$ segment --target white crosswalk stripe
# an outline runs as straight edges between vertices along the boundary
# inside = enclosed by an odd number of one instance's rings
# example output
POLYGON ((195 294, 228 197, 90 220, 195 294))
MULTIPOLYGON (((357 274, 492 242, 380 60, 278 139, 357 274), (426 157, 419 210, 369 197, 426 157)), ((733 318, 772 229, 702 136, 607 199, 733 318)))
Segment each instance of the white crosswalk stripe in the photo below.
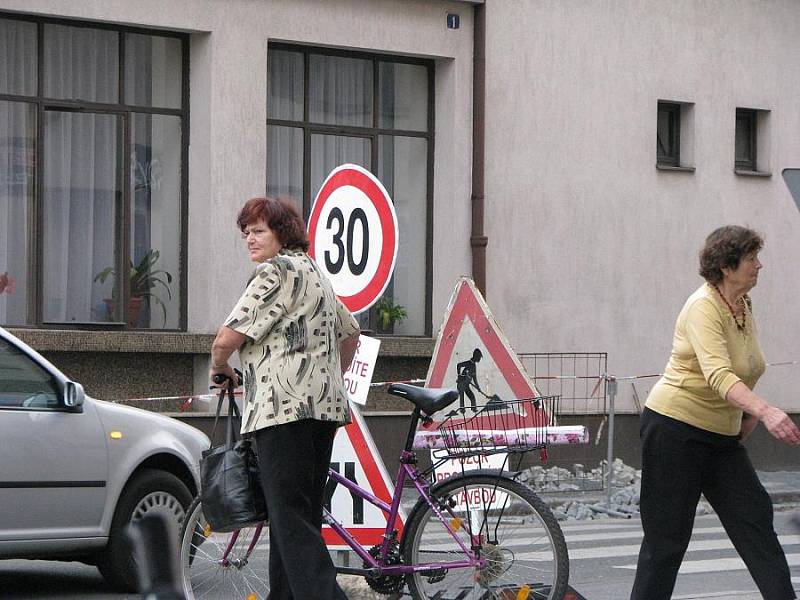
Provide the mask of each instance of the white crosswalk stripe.
MULTIPOLYGON (((737 555, 736 557, 709 559, 711 560, 685 560, 681 566, 679 573, 684 574, 720 572, 743 570, 747 569, 744 563, 737 555)), ((791 567, 800 565, 800 554, 790 554, 786 553, 787 563, 791 567)), ((624 569, 636 569, 636 564, 616 567, 624 569)))
MULTIPOLYGON (((567 543, 610 540, 633 539, 641 540, 642 534, 640 526, 635 529, 621 532, 616 531, 612 532, 599 532, 595 533, 579 534, 575 532, 565 532, 565 536, 567 543)), ((718 527, 695 528, 694 535, 698 535, 717 534, 724 533, 724 528, 720 526, 718 527)))
MULTIPOLYGON (((641 523, 636 519, 632 521, 590 521, 582 523, 566 523, 562 525, 569 552, 570 561, 606 559, 622 559, 613 561, 611 566, 616 569, 635 570, 642 537, 641 523)), ((746 567, 733 546, 724 529, 713 514, 697 518, 692 537, 680 570, 680 574, 710 573, 715 572, 744 571, 746 567), (710 551, 725 551, 725 556, 710 559, 707 554, 701 554, 710 551)), ((800 535, 780 535, 779 540, 784 549, 790 567, 800 567, 800 535)), ((540 557, 534 552, 527 552, 524 557, 535 560, 540 557)), ((793 576, 793 581, 796 585, 800 579, 793 576)))
MULTIPOLYGON (((640 543, 627 545, 617 545, 574 550, 570 549, 570 560, 633 556, 638 556, 640 543)), ((732 544, 723 531, 724 538, 709 540, 691 541, 688 547, 687 553, 712 550, 735 550, 732 544)), ((790 535, 788 536, 779 536, 779 540, 784 547, 791 544, 800 544, 800 535, 790 535)))

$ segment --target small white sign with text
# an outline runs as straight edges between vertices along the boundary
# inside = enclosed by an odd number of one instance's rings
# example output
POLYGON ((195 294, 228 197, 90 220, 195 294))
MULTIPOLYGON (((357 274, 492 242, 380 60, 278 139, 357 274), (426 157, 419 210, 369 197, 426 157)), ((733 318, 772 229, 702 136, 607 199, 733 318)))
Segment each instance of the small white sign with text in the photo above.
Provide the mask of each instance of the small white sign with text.
MULTIPOLYGON (((460 458, 450 458, 435 468, 435 479, 436 483, 453 476, 464 474, 469 474, 469 471, 477 469, 500 469, 504 467, 506 454, 502 453, 483 456, 479 455, 460 458)), ((473 489, 463 490, 452 498, 456 504, 453 508, 457 511, 467 509, 467 502, 469 502, 470 512, 478 513, 480 509, 486 510, 503 507, 507 501, 505 493, 492 490, 491 485, 473 489)))
POLYGON ((349 399, 353 402, 363 406, 366 402, 374 369, 378 356, 380 345, 380 340, 364 335, 360 335, 355 355, 349 368, 344 374, 344 383, 349 399))

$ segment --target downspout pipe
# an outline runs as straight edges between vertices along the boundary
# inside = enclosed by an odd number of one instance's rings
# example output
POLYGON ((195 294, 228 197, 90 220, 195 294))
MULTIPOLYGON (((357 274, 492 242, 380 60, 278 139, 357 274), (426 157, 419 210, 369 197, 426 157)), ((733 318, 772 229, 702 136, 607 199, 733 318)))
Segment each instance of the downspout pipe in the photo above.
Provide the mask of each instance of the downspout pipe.
POLYGON ((486 297, 486 248, 489 240, 484 234, 484 209, 485 197, 484 180, 485 158, 485 3, 474 4, 473 35, 473 78, 472 153, 471 232, 470 241, 472 256, 472 272, 475 285, 484 297, 486 297))

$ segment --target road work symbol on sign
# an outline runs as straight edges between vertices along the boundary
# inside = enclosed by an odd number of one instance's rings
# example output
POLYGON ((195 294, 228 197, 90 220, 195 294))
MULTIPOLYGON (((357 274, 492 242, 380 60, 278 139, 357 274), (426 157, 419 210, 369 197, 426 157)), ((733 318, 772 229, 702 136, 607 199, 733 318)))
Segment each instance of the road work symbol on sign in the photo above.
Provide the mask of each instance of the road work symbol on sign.
MULTIPOLYGON (((330 467, 389 505, 392 501, 393 486, 377 449, 358 407, 351 404, 352 423, 338 430, 334 443, 330 467)), ((324 500, 325 506, 334 518, 338 520, 359 543, 368 547, 382 542, 388 516, 383 511, 330 478, 326 486, 324 500)), ((329 549, 349 549, 343 540, 328 525, 323 525, 322 533, 329 549)), ((401 506, 395 526, 401 534, 406 516, 401 506)))
MULTIPOLYGON (((455 287, 440 330, 426 379, 426 387, 446 387, 459 389, 465 419, 471 417, 482 405, 501 405, 504 400, 526 399, 540 396, 506 337, 495 320, 488 306, 470 278, 461 278, 455 287)), ((514 426, 542 426, 546 415, 540 410, 523 417, 530 420, 514 420, 514 426)), ((480 428, 503 428, 488 422, 484 426, 479 423, 482 419, 492 419, 481 416, 472 423, 480 428)), ((443 415, 439 414, 434 420, 441 421, 443 415)))
POLYGON ((390 280, 396 261, 398 245, 398 226, 393 204, 385 188, 373 174, 358 165, 346 164, 336 168, 328 175, 315 199, 308 221, 309 252, 331 281, 335 292, 352 313, 357 314, 366 310, 381 297, 390 280))

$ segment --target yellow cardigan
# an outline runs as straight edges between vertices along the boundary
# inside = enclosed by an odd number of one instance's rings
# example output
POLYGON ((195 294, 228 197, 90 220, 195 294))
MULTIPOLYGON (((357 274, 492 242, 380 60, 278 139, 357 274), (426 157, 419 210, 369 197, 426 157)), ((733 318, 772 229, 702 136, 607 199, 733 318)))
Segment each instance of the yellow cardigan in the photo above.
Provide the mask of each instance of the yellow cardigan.
POLYGON ((646 402, 647 407, 659 413, 705 430, 725 435, 736 435, 740 432, 742 411, 725 401, 726 394, 735 383, 742 380, 751 390, 765 370, 765 361, 758 342, 756 326, 750 308, 746 306, 746 323, 744 331, 739 330, 730 311, 713 288, 706 282, 689 297, 677 318, 671 355, 664 374, 651 391, 646 402))

